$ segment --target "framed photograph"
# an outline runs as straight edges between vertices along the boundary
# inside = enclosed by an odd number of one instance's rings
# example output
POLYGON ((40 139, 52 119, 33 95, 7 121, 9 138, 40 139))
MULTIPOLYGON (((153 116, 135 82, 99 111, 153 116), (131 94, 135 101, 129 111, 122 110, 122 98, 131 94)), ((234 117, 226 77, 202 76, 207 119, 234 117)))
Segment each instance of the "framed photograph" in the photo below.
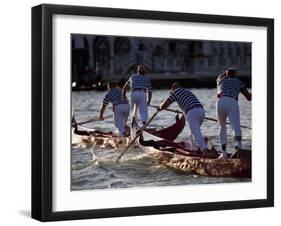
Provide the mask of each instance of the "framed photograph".
POLYGON ((32 8, 32 218, 43 221, 130 216, 156 214, 266 207, 274 206, 274 23, 273 19, 152 11, 43 4, 32 8))

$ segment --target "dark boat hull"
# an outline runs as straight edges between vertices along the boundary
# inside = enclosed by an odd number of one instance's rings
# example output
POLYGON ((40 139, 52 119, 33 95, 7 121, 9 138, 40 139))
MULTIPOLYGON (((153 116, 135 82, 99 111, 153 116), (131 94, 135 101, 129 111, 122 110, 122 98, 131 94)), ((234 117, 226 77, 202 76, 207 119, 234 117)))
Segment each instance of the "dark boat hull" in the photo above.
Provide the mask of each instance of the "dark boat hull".
MULTIPOLYGON (((80 143, 98 147, 103 148, 119 148, 127 146, 131 140, 131 136, 125 137, 121 137, 117 136, 112 132, 104 132, 89 128, 80 126, 73 129, 73 136, 75 136, 75 144, 80 143)), ((166 128, 158 130, 151 128, 145 129, 150 134, 154 134, 162 139, 173 140, 181 133, 184 128, 185 124, 185 118, 183 114, 182 114, 181 118, 176 119, 176 122, 172 125, 166 128)))

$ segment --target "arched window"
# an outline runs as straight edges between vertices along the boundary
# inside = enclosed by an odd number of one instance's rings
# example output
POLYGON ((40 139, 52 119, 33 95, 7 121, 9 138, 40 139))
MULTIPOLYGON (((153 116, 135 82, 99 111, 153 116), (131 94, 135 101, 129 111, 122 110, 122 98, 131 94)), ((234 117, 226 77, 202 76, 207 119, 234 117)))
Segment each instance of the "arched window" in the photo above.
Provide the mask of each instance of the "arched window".
POLYGON ((160 45, 156 45, 153 50, 153 55, 156 56, 161 56, 162 53, 163 55, 163 49, 160 45))
POLYGON ((211 42, 211 54, 209 55, 213 56, 217 56, 218 54, 217 43, 215 42, 211 42))
POLYGON ((131 47, 130 42, 128 38, 124 38, 120 37, 121 38, 116 38, 114 45, 114 54, 116 55, 120 55, 125 54, 129 52, 131 47))
POLYGON ((83 76, 86 72, 88 67, 89 67, 89 45, 88 41, 86 37, 81 35, 73 35, 71 36, 72 54, 72 77, 73 81, 76 81, 78 85, 83 82, 83 76))
POLYGON ((84 36, 76 35, 78 36, 74 35, 72 37, 72 49, 73 55, 72 57, 76 64, 76 65, 81 72, 79 73, 83 73, 84 68, 88 65, 89 61, 89 44, 87 38, 84 36))
POLYGON ((94 59, 94 65, 98 64, 105 69, 108 69, 110 66, 110 55, 109 42, 107 38, 100 36, 99 36, 94 39, 93 51, 94 59))
POLYGON ((170 41, 169 44, 169 50, 170 54, 175 54, 177 49, 177 43, 174 41, 170 41))

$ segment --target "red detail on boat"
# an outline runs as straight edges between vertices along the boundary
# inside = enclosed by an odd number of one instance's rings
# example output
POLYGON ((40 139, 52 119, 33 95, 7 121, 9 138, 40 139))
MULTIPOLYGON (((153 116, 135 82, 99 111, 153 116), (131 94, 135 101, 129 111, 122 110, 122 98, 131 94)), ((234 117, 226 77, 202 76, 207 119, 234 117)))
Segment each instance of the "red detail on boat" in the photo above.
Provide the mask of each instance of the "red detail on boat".
MULTIPOLYGON (((184 115, 182 114, 181 118, 177 120, 174 124, 168 127, 163 129, 157 130, 154 128, 149 128, 145 129, 145 131, 156 136, 166 140, 175 140, 177 136, 181 133, 185 126, 185 120, 186 122, 184 115)), ((113 133, 114 132, 103 132, 98 130, 92 129, 82 126, 77 126, 81 129, 76 128, 74 129, 74 133, 78 135, 84 136, 101 137, 108 138, 115 137, 113 133)))
POLYGON ((185 121, 186 121, 184 116, 182 113, 182 117, 174 124, 169 127, 156 131, 153 133, 151 133, 155 136, 162 138, 166 140, 171 140, 171 141, 176 139, 179 134, 181 133, 185 126, 185 121))

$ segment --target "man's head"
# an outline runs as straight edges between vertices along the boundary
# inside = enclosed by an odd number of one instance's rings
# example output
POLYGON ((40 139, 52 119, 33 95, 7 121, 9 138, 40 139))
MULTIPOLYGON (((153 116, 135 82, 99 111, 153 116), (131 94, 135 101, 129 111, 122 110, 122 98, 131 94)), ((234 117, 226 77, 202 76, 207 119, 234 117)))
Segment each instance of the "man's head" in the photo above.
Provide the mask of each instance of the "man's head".
POLYGON ((173 91, 178 88, 181 87, 179 83, 178 82, 174 82, 171 86, 171 91, 173 91))
POLYGON ((110 90, 113 88, 118 87, 118 84, 115 82, 108 82, 107 85, 107 89, 110 90))
POLYGON ((145 66, 142 64, 140 64, 137 68, 138 73, 141 74, 145 74, 145 66))
POLYGON ((230 68, 226 70, 226 75, 229 77, 235 77, 236 76, 236 72, 234 68, 230 68))

